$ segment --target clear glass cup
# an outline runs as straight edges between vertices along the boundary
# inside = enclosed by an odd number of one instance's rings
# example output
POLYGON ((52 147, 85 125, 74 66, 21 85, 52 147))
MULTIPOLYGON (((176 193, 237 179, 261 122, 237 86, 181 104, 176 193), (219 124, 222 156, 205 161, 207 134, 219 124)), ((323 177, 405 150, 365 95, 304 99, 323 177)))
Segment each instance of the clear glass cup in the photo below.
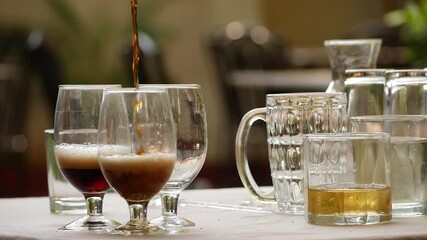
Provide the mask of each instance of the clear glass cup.
POLYGON ((384 92, 385 86, 385 77, 386 69, 350 69, 345 71, 346 75, 346 79, 344 83, 348 101, 348 106, 347 113, 348 117, 367 115, 383 115, 386 104, 386 100, 384 92))
POLYGON ((390 167, 388 153, 390 138, 388 133, 361 133, 348 132, 344 133, 330 133, 308 134, 303 136, 304 182, 304 190, 306 196, 305 215, 307 223, 323 225, 358 225, 382 223, 391 221, 392 217, 390 179, 390 167))
POLYGON ((85 214, 86 210, 86 202, 84 198, 80 192, 68 182, 61 172, 58 166, 55 156, 54 149, 55 145, 54 140, 54 129, 47 129, 44 131, 45 137, 46 161, 47 168, 47 172, 48 188, 50 208, 50 212, 54 214, 76 214, 81 215, 85 214))
POLYGON ((427 180, 426 176, 427 170, 427 115, 379 115, 377 116, 364 116, 354 117, 350 119, 353 132, 385 132, 390 134, 391 146, 389 150, 391 169, 391 178, 392 200, 393 216, 418 216, 427 214, 427 180))
POLYGON ((302 138, 304 134, 314 133, 341 132, 347 131, 347 99, 345 93, 327 93, 316 92, 310 93, 267 94, 266 99, 266 107, 254 109, 245 114, 240 123, 236 136, 235 152, 237 169, 241 180, 244 186, 255 199, 261 202, 276 202, 280 212, 289 214, 300 215, 304 214, 304 208, 305 200, 303 192, 302 150, 303 146, 302 138), (273 185, 273 193, 265 193, 258 185, 252 175, 247 156, 247 141, 251 127, 256 120, 266 121, 267 140, 271 176, 273 185))
POLYGON ((427 71, 420 69, 401 69, 399 70, 387 70, 386 75, 385 92, 387 101, 385 114, 392 115, 427 115, 427 71))
POLYGON ((147 218, 147 207, 149 202, 165 185, 172 173, 176 160, 176 133, 170 104, 167 92, 163 89, 149 89, 140 87, 139 89, 127 88, 105 91, 99 120, 98 143, 101 147, 99 149, 99 158, 102 171, 105 177, 112 187, 127 201, 130 211, 130 221, 116 228, 114 232, 125 235, 134 234, 145 234, 166 233, 165 229, 150 223, 147 218))
POLYGON ((62 173, 71 184, 84 195, 86 201, 87 211, 87 215, 68 224, 58 230, 89 231, 109 231, 115 228, 118 224, 117 222, 110 220, 103 216, 102 211, 103 198, 105 194, 110 188, 101 171, 98 160, 97 151, 97 138, 99 111, 103 95, 103 90, 109 88, 120 88, 122 85, 61 85, 59 88, 54 121, 55 156, 59 167, 62 173))
POLYGON ((334 40, 328 40, 324 41, 324 45, 330 64, 332 74, 332 78, 326 92, 344 92, 345 90, 344 84, 345 78, 345 70, 350 69, 376 68, 377 61, 381 47, 382 41, 381 39, 336 39, 334 40))
POLYGON ((147 86, 164 88, 168 91, 177 132, 177 161, 171 177, 160 192, 160 196, 162 204, 162 216, 150 221, 155 224, 166 228, 172 231, 184 227, 195 226, 195 223, 185 218, 178 215, 179 197, 181 193, 196 177, 200 171, 204 163, 206 157, 208 144, 206 114, 200 85, 194 84, 165 84, 161 85, 142 85, 143 87, 147 86))

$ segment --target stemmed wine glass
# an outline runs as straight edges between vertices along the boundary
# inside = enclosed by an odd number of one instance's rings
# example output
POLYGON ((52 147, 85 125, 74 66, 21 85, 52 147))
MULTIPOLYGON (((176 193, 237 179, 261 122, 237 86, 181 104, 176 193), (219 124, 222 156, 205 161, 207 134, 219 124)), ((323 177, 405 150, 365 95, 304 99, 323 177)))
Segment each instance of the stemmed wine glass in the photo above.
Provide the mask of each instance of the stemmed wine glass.
POLYGON ((184 227, 195 226, 195 223, 177 215, 178 201, 180 193, 195 179, 202 167, 206 157, 208 144, 207 135, 207 127, 205 109, 200 85, 194 84, 158 84, 156 85, 142 85, 145 86, 158 87, 167 89, 172 107, 172 111, 177 133, 177 160, 171 177, 160 192, 160 197, 162 205, 162 215, 151 221, 152 223, 170 230, 178 229, 184 227))
POLYGON ((108 231, 114 229, 119 223, 105 218, 102 213, 102 205, 104 195, 110 188, 101 171, 98 160, 97 151, 97 136, 99 111, 103 94, 103 89, 112 88, 120 88, 122 85, 60 85, 59 88, 55 114, 54 126, 55 154, 60 170, 70 183, 83 194, 86 200, 87 210, 87 215, 68 224, 58 230, 91 231, 108 231))
POLYGON ((123 234, 151 234, 166 231, 162 228, 151 224, 147 219, 147 207, 150 199, 160 191, 171 175, 176 161, 176 134, 171 109, 167 92, 162 89, 125 88, 117 90, 105 90, 101 109, 98 134, 99 153, 100 165, 105 177, 112 187, 127 201, 130 211, 130 221, 118 227, 115 232, 123 234))

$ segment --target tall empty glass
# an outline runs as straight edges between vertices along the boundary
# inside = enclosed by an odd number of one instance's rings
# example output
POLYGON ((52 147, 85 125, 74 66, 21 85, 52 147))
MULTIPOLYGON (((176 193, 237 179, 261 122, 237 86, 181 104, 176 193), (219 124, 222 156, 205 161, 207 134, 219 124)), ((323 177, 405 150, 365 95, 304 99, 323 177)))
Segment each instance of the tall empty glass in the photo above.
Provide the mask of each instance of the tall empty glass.
POLYGON ((83 215, 86 211, 86 203, 84 198, 80 192, 67 181, 61 172, 58 166, 55 156, 54 150, 55 146, 54 137, 54 129, 46 129, 44 133, 45 133, 45 142, 47 166, 49 202, 50 202, 50 212, 57 214, 76 214, 83 215))
POLYGON ((384 91, 385 87, 385 77, 386 69, 350 69, 346 71, 346 79, 344 83, 348 101, 348 106, 347 113, 348 117, 367 115, 383 115, 386 102, 384 91))
POLYGON ((345 90, 344 86, 345 74, 345 69, 350 69, 375 68, 381 46, 382 40, 380 39, 342 39, 338 40, 325 40, 324 45, 329 60, 332 73, 332 78, 326 92, 344 92, 345 90))
POLYGON ((130 220, 119 227, 114 231, 123 234, 148 234, 165 232, 163 228, 152 224, 147 220, 147 207, 150 199, 162 189, 172 173, 176 159, 176 133, 167 92, 162 89, 146 89, 140 87, 137 91, 134 87, 115 90, 105 90, 99 121, 98 143, 100 144, 99 153, 100 164, 105 177, 110 184, 128 203, 130 212, 130 220))
POLYGON ((414 216, 425 215, 427 210, 427 115, 380 115, 378 116, 362 116, 351 118, 352 131, 357 132, 385 132, 390 134, 391 138, 391 146, 389 150, 391 169, 391 180, 392 198, 393 216, 414 216))
POLYGON ((178 201, 180 193, 195 179, 202 167, 206 157, 208 144, 207 135, 207 126, 205 110, 201 87, 196 84, 166 84, 162 85, 150 85, 163 88, 168 91, 171 104, 174 121, 176 125, 177 137, 177 160, 172 175, 160 193, 162 205, 162 216, 152 220, 151 222, 172 230, 196 225, 195 223, 185 218, 178 216, 178 201))
POLYGON ((426 75, 427 71, 420 69, 402 69, 400 70, 388 70, 386 73, 386 88, 385 92, 387 100, 386 113, 392 115, 400 114, 419 115, 427 115, 427 77, 426 75))
POLYGON ((59 168, 68 181, 83 194, 86 200, 87 210, 87 215, 60 228, 59 230, 90 231, 108 231, 113 229, 119 224, 104 217, 102 213, 102 205, 104 195, 110 188, 101 171, 98 160, 97 151, 98 150, 97 139, 99 111, 103 95, 103 90, 109 88, 120 88, 120 85, 61 85, 59 89, 54 121, 55 155, 59 168))

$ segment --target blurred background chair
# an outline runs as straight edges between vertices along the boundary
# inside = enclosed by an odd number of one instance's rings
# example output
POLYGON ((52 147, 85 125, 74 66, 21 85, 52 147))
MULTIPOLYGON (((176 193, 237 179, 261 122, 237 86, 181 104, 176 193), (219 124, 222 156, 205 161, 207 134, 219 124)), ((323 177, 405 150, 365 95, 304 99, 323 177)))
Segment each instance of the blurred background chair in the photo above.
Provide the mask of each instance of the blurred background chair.
POLYGON ((0 197, 25 196, 27 192, 27 178, 28 174, 23 155, 27 148, 27 138, 23 133, 23 129, 25 116, 28 85, 24 82, 22 70, 17 65, 1 63, 0 66, 0 167, 0 197))
POLYGON ((0 147, 0 197, 8 197, 27 196, 32 193, 43 194, 47 193, 46 176, 46 172, 34 173, 30 167, 25 156, 28 146, 28 140, 25 134, 25 128, 32 119, 27 118, 29 95, 29 88, 33 79, 40 79, 43 90, 47 96, 51 111, 53 112, 56 102, 56 98, 58 85, 62 83, 62 77, 60 67, 60 62, 55 53, 51 47, 40 32, 23 30, 24 29, 12 30, 5 29, 0 35, 0 147), (30 181, 30 176, 43 177, 35 182, 30 181))
POLYGON ((252 22, 234 21, 214 32, 209 39, 208 45, 214 64, 218 80, 224 93, 228 106, 230 118, 232 118, 234 123, 238 123, 243 115, 249 110, 255 107, 265 106, 265 99, 266 89, 252 88, 239 89, 230 83, 229 79, 230 75, 233 71, 251 70, 271 70, 284 69, 288 63, 282 38, 276 35, 263 26, 252 22))
MULTIPOLYGON (((267 93, 269 93, 269 89, 265 88, 245 86, 235 86, 230 80, 231 74, 236 71, 257 70, 278 70, 286 68, 288 64, 284 43, 284 39, 273 33, 264 26, 253 22, 243 21, 234 21, 220 28, 212 33, 208 40, 208 46, 209 52, 212 58, 217 80, 218 80, 225 100, 227 105, 227 117, 230 121, 231 132, 225 134, 224 139, 234 150, 234 142, 238 126, 243 115, 248 111, 254 108, 265 106, 265 98, 267 93)), ((254 147, 249 147, 248 156, 251 159, 255 159, 251 163, 251 168, 258 169, 252 171, 255 177, 260 184, 267 184, 272 182, 268 173, 268 157, 266 141, 266 133, 265 124, 261 122, 257 122, 251 130, 248 145, 254 147)), ((238 179, 236 181, 234 154, 229 157, 230 161, 228 166, 221 170, 224 176, 229 172, 229 184, 233 182, 241 183, 238 179)), ((226 183, 227 180, 220 180, 226 183)))

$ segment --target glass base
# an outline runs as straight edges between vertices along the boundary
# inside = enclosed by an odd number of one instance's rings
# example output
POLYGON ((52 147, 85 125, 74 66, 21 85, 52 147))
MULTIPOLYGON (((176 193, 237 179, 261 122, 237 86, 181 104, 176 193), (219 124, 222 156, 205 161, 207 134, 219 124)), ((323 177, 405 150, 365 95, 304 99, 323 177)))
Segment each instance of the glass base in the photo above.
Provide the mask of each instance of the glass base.
POLYGON ((306 217, 308 222, 312 224, 323 225, 364 225, 384 223, 390 222, 392 218, 392 214, 385 214, 363 215, 314 215, 308 214, 306 217))
POLYGON ((87 212, 85 199, 82 197, 51 197, 49 198, 50 204, 50 209, 51 213, 56 214, 68 214, 83 215, 87 212))
POLYGON ((191 227, 195 226, 195 223, 187 219, 174 215, 176 216, 161 216, 155 219, 151 220, 151 223, 169 230, 170 229, 177 229, 185 227, 191 227))
POLYGON ((250 200, 246 200, 241 202, 241 204, 237 206, 235 210, 250 211, 257 212, 261 212, 274 213, 278 212, 278 205, 276 201, 261 201, 253 198, 250 200))
POLYGON ((115 234, 126 235, 124 236, 131 235, 144 235, 161 234, 165 234, 167 233, 166 229, 163 228, 159 226, 152 224, 149 222, 145 220, 140 219, 136 219, 128 222, 116 228, 112 233, 115 234))
POLYGON ((290 204, 280 203, 279 201, 278 206, 279 212, 281 213, 293 215, 304 215, 304 213, 305 209, 303 204, 290 204))
POLYGON ((392 206, 392 212, 393 216, 400 217, 405 217, 422 216, 427 214, 427 207, 425 204, 421 203, 393 203, 392 206))
POLYGON ((121 224, 117 222, 112 220, 107 219, 103 216, 91 216, 87 215, 70 223, 58 229, 58 231, 92 231, 109 232, 113 230, 118 226, 121 224))

